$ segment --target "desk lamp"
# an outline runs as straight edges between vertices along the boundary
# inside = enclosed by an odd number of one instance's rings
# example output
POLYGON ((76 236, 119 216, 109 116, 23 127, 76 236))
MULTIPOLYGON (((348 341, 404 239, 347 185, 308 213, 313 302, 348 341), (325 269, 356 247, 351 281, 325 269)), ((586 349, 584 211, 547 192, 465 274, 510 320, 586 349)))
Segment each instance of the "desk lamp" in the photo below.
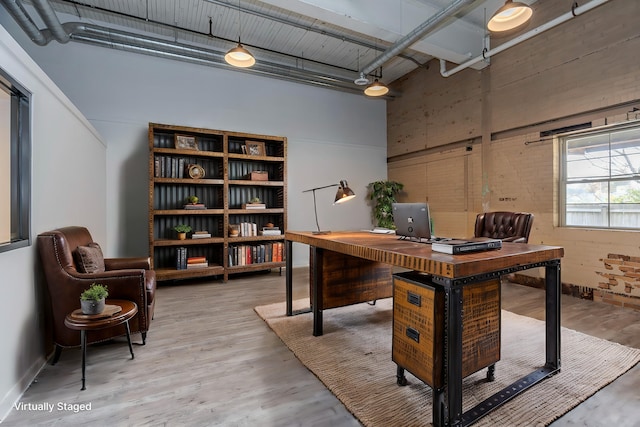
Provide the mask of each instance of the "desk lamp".
POLYGON ((316 190, 339 186, 335 197, 334 204, 339 204, 347 201, 352 199, 356 196, 354 192, 349 188, 346 180, 341 180, 339 184, 332 184, 324 186, 314 188, 307 190, 302 191, 305 192, 313 192, 314 208, 316 227, 317 225, 317 231, 313 231, 313 234, 329 234, 331 231, 321 231, 319 226, 318 219, 316 200, 316 190))

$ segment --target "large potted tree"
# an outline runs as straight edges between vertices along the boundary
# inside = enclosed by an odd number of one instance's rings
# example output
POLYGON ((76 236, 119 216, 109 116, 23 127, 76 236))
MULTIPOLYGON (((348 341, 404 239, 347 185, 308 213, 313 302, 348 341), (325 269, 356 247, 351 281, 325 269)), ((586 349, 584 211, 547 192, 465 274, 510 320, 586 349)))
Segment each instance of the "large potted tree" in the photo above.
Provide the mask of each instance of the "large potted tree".
POLYGON ((369 192, 369 199, 374 202, 373 211, 373 216, 376 222, 376 226, 393 230, 395 227, 393 220, 392 204, 396 202, 396 195, 403 189, 404 185, 396 181, 380 180, 368 184, 369 192))

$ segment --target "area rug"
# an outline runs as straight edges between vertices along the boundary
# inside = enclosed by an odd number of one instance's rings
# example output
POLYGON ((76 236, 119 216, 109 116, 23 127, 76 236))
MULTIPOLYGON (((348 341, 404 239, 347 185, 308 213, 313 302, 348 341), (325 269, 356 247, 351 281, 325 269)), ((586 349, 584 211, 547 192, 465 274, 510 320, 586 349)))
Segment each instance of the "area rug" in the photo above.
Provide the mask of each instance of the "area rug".
MULTIPOLYGON (((289 317, 285 316, 285 303, 255 307, 256 311, 305 366, 317 376, 364 426, 430 426, 432 419, 432 392, 430 388, 407 372, 408 385, 400 388, 396 383, 396 366, 391 359, 392 333, 392 299, 377 300, 375 305, 361 304, 323 311, 324 336, 312 337, 312 314, 308 313, 289 317)), ((541 382, 478 421, 476 426, 543 426, 549 424, 630 369, 640 360, 640 350, 631 348, 567 329, 562 327, 561 340, 561 372, 541 382)), ((496 378, 494 382, 486 382, 486 369, 463 379, 463 407, 465 411, 525 375, 544 365, 544 322, 502 310, 502 358, 496 365, 496 378)), ((294 309, 309 307, 309 299, 294 301, 294 309)))

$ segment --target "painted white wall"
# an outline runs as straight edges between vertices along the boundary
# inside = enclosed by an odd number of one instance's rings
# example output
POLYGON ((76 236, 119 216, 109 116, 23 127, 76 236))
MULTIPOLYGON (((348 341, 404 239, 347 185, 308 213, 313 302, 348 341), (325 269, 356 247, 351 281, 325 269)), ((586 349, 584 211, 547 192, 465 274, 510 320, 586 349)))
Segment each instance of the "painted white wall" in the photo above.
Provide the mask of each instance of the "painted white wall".
POLYGON ((32 124, 32 191, 31 232, 33 244, 26 248, 0 253, 0 323, 2 327, 2 350, 0 354, 0 422, 9 411, 45 362, 42 328, 42 280, 38 267, 39 263, 35 238, 40 232, 70 224, 86 225, 97 240, 106 240, 106 147, 95 129, 15 41, 4 28, 0 26, 0 66, 32 94, 31 106, 32 124))
POLYGON ((10 200, 11 194, 11 174, 11 160, 10 128, 11 96, 3 90, 0 90, 0 242, 8 242, 11 238, 11 207, 9 203, 4 202, 10 200))
MULTIPOLYGON (((367 183, 386 178, 386 101, 251 75, 246 73, 134 54, 71 42, 64 45, 53 42, 44 48, 33 44, 11 20, 6 25, 10 32, 98 130, 108 145, 107 156, 107 256, 148 256, 147 160, 148 150, 147 130, 149 122, 154 122, 288 137, 288 217, 290 230, 309 230, 315 228, 312 196, 302 190, 347 180, 359 197, 343 205, 332 206, 335 190, 327 189, 318 193, 320 226, 331 230, 371 228, 371 210, 365 198, 367 183)), ((296 248, 293 265, 308 265, 307 248, 296 248)))

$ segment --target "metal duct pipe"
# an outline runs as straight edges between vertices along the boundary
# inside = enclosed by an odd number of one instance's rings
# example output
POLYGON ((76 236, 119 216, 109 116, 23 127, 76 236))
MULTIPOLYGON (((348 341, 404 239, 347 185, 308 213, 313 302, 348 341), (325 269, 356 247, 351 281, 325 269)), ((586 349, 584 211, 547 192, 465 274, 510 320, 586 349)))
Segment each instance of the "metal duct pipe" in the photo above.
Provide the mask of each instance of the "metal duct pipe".
POLYGON ((530 31, 512 39, 491 50, 485 52, 479 56, 463 63, 448 71, 446 69, 446 61, 440 58, 440 72, 443 77, 448 77, 481 61, 529 39, 543 32, 553 28, 567 21, 596 7, 608 2, 610 0, 594 0, 584 5, 572 8, 572 11, 566 13, 530 31))
POLYGON ((476 0, 457 0, 431 17, 419 26, 403 37, 370 63, 360 70, 361 75, 367 75, 379 67, 417 41, 425 36, 429 32, 446 19, 452 16, 465 6, 476 0))
POLYGON ((48 0, 32 0, 33 5, 36 10, 55 39, 61 43, 67 43, 70 39, 69 34, 66 33, 56 14, 48 0))
POLYGON ((228 65, 223 61, 224 53, 194 46, 189 46, 169 41, 88 24, 73 22, 62 25, 71 35, 71 39, 75 41, 105 47, 187 62, 261 75, 318 86, 349 91, 353 93, 361 93, 360 89, 354 88, 351 79, 341 79, 278 64, 261 61, 249 70, 239 70, 228 65))
POLYGON ((22 5, 19 0, 0 0, 9 13, 14 19, 25 33, 26 33, 33 42, 40 46, 43 46, 49 43, 52 39, 51 34, 47 31, 40 31, 22 5))

